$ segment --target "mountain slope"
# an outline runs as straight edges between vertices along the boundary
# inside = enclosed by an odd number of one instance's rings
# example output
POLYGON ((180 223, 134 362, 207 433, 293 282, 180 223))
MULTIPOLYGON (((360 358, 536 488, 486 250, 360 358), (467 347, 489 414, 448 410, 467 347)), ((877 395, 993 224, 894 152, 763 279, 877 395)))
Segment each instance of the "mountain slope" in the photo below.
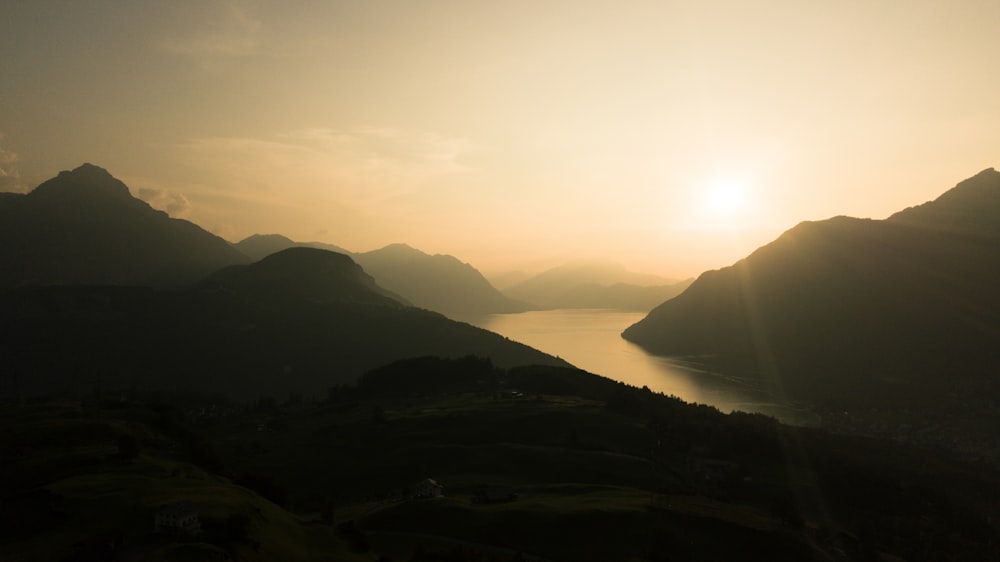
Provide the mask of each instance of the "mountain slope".
POLYGON ((408 307, 386 295, 349 257, 321 250, 297 248, 278 253, 254 265, 226 268, 186 291, 165 291, 132 287, 43 287, 14 290, 0 296, 0 353, 5 359, 5 368, 0 374, 0 396, 91 393, 98 387, 107 395, 158 392, 216 393, 243 400, 267 396, 284 398, 293 393, 311 396, 324 395, 331 386, 352 384, 362 372, 395 360, 423 355, 488 357, 499 367, 536 364, 565 365, 563 361, 493 333, 424 310, 408 307))
POLYGON ((313 303, 347 302, 393 306, 402 306, 402 302, 392 294, 382 288, 347 255, 325 250, 305 247, 292 247, 268 256, 254 264, 231 266, 213 273, 200 286, 206 290, 224 290, 248 299, 263 301, 274 299, 306 300, 313 303))
POLYGON ((449 255, 430 255, 403 244, 395 244, 373 251, 353 255, 358 262, 381 286, 402 296, 418 307, 429 309, 457 319, 469 319, 488 314, 517 312, 522 309, 495 289, 477 269, 449 255))
POLYGON ((305 247, 321 249, 349 255, 348 251, 335 245, 318 242, 296 242, 279 234, 255 234, 233 245, 240 251, 254 260, 260 260, 270 255, 292 247, 305 247))
POLYGON ((773 391, 809 401, 842 404, 924 403, 939 400, 944 390, 958 402, 997 382, 994 374, 1000 366, 1000 256, 1000 238, 994 225, 1000 224, 1000 207, 983 205, 1000 197, 1000 173, 988 170, 962 183, 935 201, 878 221, 842 217, 800 224, 731 267, 705 273, 683 293, 654 309, 645 319, 627 329, 622 336, 657 354, 710 356, 720 368, 757 376, 773 391))
POLYGON ((0 199, 0 259, 5 265, 0 274, 0 290, 20 286, 60 284, 108 284, 162 286, 178 286, 193 282, 223 266, 249 262, 248 258, 233 248, 224 240, 187 221, 172 218, 130 195, 128 187, 101 168, 87 163, 73 170, 61 172, 58 176, 41 184, 27 195, 0 199))
POLYGON ((889 217, 888 221, 935 230, 943 230, 955 233, 984 236, 1000 236, 1000 223, 997 219, 1000 215, 1000 190, 996 187, 1000 179, 1000 172, 990 168, 962 182, 933 201, 904 210, 889 217))
POLYGON ((235 560, 247 561, 282 560, 293 561, 372 560, 351 547, 346 537, 331 526, 295 514, 235 482, 244 474, 241 469, 225 475, 217 454, 202 436, 180 422, 183 412, 160 404, 149 406, 124 402, 106 402, 99 412, 96 404, 65 402, 6 404, 0 416, 0 449, 5 455, 0 471, 0 497, 4 498, 0 516, 0 560, 183 560, 190 561, 235 560), (179 504, 190 506, 202 529, 194 538, 183 533, 154 533, 154 522, 164 505, 179 504))
POLYGON ((502 290, 507 296, 545 309, 558 308, 613 308, 627 310, 648 311, 665 300, 677 295, 687 287, 691 281, 676 282, 658 276, 631 272, 621 265, 611 262, 576 262, 554 267, 502 290))

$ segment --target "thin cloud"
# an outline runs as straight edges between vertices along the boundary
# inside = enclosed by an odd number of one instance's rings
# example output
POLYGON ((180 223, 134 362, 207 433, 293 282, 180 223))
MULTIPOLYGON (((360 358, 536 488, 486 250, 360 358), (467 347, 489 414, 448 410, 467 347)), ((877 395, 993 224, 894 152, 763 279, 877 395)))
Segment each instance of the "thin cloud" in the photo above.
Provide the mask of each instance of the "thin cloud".
MULTIPOLYGON (((17 162, 19 158, 18 154, 0 145, 0 191, 9 192, 24 192, 26 190, 21 178, 20 172, 17 166, 17 162)), ((0 142, 3 142, 3 134, 0 132, 0 142)))
POLYGON ((192 58, 205 66, 214 60, 250 56, 261 52, 263 23, 244 6, 235 0, 212 4, 218 8, 204 18, 209 22, 202 27, 168 38, 160 42, 160 47, 168 53, 192 58))
POLYGON ((462 162, 464 156, 476 147, 470 141, 427 132, 415 132, 388 128, 351 130, 323 128, 309 128, 263 137, 209 137, 190 140, 171 149, 185 178, 197 178, 197 184, 186 183, 182 188, 195 207, 190 220, 212 226, 213 232, 240 237, 250 234, 232 226, 253 224, 258 231, 280 231, 290 236, 309 237, 326 228, 334 242, 347 245, 362 232, 393 241, 418 228, 428 217, 451 204, 449 190, 457 189, 457 177, 476 171, 462 162))
POLYGON ((182 194, 162 189, 150 188, 140 188, 137 193, 138 197, 154 208, 164 211, 172 217, 179 218, 184 218, 190 215, 192 208, 190 201, 182 194))
POLYGON ((193 140, 179 147, 189 162, 223 176, 216 178, 260 196, 271 191, 286 200, 299 198, 303 204, 313 204, 318 199, 376 203, 400 195, 417 192, 433 180, 469 171, 460 158, 474 147, 469 141, 425 132, 408 132, 392 129, 347 130, 312 128, 279 134, 270 138, 210 137, 193 140))

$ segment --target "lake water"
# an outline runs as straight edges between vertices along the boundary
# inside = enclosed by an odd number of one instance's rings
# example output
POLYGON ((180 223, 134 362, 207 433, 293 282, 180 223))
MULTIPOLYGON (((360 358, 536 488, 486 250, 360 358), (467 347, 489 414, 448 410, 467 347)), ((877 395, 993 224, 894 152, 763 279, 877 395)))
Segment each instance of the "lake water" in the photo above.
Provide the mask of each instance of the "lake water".
POLYGON ((815 424, 815 416, 805 409, 777 402, 757 389, 754 381, 725 376, 702 369, 692 363, 673 358, 654 356, 620 337, 622 330, 644 318, 645 313, 600 309, 564 309, 493 315, 474 322, 479 326, 563 359, 583 370, 639 387, 646 386, 654 391, 676 396, 687 402, 708 404, 726 413, 735 410, 764 413, 793 424, 815 424))

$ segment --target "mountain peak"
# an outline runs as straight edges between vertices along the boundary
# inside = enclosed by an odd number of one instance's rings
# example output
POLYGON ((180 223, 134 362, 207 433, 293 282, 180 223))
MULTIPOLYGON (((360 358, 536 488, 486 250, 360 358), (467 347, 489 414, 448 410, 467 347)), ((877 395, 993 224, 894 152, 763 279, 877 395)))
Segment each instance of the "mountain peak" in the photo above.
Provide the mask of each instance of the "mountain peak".
POLYGON ((33 198, 46 198, 79 195, 88 197, 115 198, 123 200, 133 200, 128 187, 122 182, 113 176, 105 169, 89 163, 85 163, 70 171, 61 171, 56 177, 42 183, 29 194, 33 198))
POLYGON ((22 286, 60 284, 127 284, 163 287, 186 285, 221 267, 236 263, 245 263, 247 259, 224 240, 205 231, 190 222, 172 218, 131 195, 127 186, 104 169, 92 164, 85 164, 69 171, 64 171, 37 186, 33 191, 18 198, 4 198, 2 208, 5 215, 0 222, 0 260, 5 266, 0 273, 0 289, 22 286))
POLYGON ((317 302, 349 301, 401 306, 395 297, 377 285, 349 256, 326 250, 304 247, 292 247, 270 255, 253 264, 231 266, 213 273, 202 285, 207 288, 223 288, 255 298, 278 299, 294 298, 317 302))
POLYGON ((894 214, 888 220, 898 223, 953 231, 974 232, 980 234, 1000 234, 996 218, 1000 216, 1000 173, 991 167, 983 170, 975 175, 962 181, 936 199, 904 210, 894 214))
POLYGON ((396 255, 403 255, 424 256, 429 255, 424 252, 413 247, 405 243, 393 243, 375 251, 378 252, 390 253, 396 255))

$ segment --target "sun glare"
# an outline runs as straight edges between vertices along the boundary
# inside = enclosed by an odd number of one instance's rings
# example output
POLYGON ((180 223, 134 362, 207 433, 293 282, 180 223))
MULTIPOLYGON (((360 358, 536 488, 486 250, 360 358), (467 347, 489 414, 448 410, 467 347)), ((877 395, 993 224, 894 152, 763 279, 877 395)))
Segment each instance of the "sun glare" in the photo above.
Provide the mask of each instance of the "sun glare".
POLYGON ((746 185, 738 180, 722 179, 711 182, 704 191, 704 207, 707 214, 717 217, 727 217, 732 216, 744 209, 747 203, 746 185))

